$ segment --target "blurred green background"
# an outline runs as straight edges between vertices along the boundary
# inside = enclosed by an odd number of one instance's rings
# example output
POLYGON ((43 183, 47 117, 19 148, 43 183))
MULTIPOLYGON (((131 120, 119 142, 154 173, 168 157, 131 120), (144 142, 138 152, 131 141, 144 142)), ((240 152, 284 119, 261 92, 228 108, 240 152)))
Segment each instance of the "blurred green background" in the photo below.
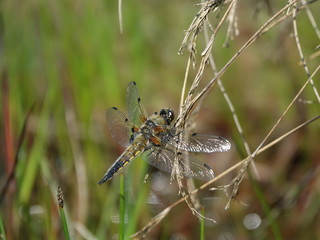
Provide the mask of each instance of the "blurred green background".
MULTIPOLYGON (((61 185, 71 236, 75 239, 117 239, 119 231, 119 176, 101 186, 97 184, 104 173, 123 150, 111 138, 105 118, 106 109, 115 105, 125 112, 125 93, 129 81, 136 81, 144 104, 150 113, 168 106, 178 111, 180 96, 188 54, 177 56, 178 50, 186 30, 200 7, 194 6, 195 1, 159 1, 123 2, 123 34, 119 29, 118 2, 114 1, 35 0, 21 1, 3 0, 1 4, 0 46, 1 80, 0 176, 1 188, 12 168, 24 122, 31 110, 19 155, 14 178, 0 206, 0 215, 7 239, 64 239, 56 198, 57 185, 61 185)), ((204 206, 206 216, 215 218, 217 225, 205 221, 205 239, 315 239, 320 236, 319 224, 320 188, 319 168, 320 158, 319 122, 314 122, 286 139, 255 159, 260 178, 252 174, 241 183, 238 199, 232 202, 230 210, 223 210, 228 199, 223 193, 203 191, 200 198, 204 206), (254 230, 249 227, 262 220, 254 230), (245 219, 253 222, 248 226, 245 219)), ((234 104, 246 138, 252 151, 257 147, 308 77, 299 64, 300 60, 292 33, 292 22, 288 20, 265 34, 239 58, 221 78, 234 104)), ((138 159, 125 170, 126 210, 125 238, 145 225, 156 214, 179 198, 176 183, 169 185, 169 176, 155 170, 147 184, 143 183, 146 167, 142 159, 138 159)), ((239 134, 232 119, 232 115, 219 89, 215 87, 206 98, 196 121, 196 131, 222 136, 232 141, 233 147, 229 153, 196 156, 212 167, 217 175, 246 156, 239 134)), ((270 16, 270 9, 260 1, 239 1, 237 13, 240 35, 226 48, 221 47, 226 37, 227 25, 223 26, 217 37, 213 52, 218 68, 222 67, 230 58, 270 16)), ((200 224, 198 219, 192 215, 186 204, 177 207, 148 235, 147 239, 200 239, 200 224)), ((273 134, 272 139, 280 136, 304 121, 319 114, 319 103, 307 104, 297 102, 273 134)), ((319 41, 305 13, 299 11, 298 22, 301 44, 307 57, 313 53, 319 41)), ((310 86, 303 92, 302 99, 317 101, 310 86)), ((271 1, 271 11, 275 12, 287 2, 271 1)), ((316 17, 320 14, 319 2, 309 6, 316 17)), ((308 61, 311 72, 319 63, 319 57, 308 61)), ((212 72, 207 69, 201 87, 213 77, 212 72)), ((202 33, 199 38, 198 53, 202 52, 204 46, 202 33)), ((234 176, 234 172, 217 184, 227 184, 234 176)), ((214 26, 218 21, 215 14, 211 20, 214 26)), ((314 80, 319 89, 319 81, 314 80)))

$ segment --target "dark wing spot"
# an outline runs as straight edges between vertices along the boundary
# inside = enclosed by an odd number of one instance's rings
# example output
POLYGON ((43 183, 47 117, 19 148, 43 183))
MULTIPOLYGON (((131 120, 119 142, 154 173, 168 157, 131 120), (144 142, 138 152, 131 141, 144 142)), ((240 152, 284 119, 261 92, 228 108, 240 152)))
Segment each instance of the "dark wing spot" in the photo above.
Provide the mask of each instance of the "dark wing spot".
POLYGON ((128 118, 127 119, 126 117, 125 122, 128 122, 128 118))
POLYGON ((212 170, 208 165, 204 163, 203 165, 207 168, 207 169, 212 170))
POLYGON ((131 82, 135 85, 136 85, 136 82, 135 81, 131 82))
POLYGON ((119 109, 116 107, 112 107, 112 109, 117 110, 119 109))
POLYGON ((196 133, 192 133, 191 137, 192 136, 196 136, 198 134, 196 133))
POLYGON ((182 155, 182 153, 181 152, 177 152, 177 155, 182 155))
POLYGON ((142 99, 138 98, 138 102, 142 101, 140 100, 142 99))

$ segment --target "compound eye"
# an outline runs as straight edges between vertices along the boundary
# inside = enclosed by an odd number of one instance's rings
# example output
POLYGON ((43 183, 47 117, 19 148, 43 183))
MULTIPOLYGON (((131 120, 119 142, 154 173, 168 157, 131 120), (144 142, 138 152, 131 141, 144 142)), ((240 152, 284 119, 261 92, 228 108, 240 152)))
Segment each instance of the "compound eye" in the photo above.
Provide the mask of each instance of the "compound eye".
POLYGON ((171 110, 169 110, 168 112, 168 116, 172 121, 174 118, 174 112, 171 110))

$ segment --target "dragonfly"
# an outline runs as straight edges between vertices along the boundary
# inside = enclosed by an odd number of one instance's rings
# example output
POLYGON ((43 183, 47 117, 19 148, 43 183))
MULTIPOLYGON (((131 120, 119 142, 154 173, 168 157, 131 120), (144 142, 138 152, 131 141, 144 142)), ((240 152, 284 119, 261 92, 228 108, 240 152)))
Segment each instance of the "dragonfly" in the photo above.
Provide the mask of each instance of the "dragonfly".
POLYGON ((111 179, 133 160, 141 155, 149 164, 161 170, 171 173, 178 162, 179 173, 186 177, 194 178, 206 181, 214 178, 214 172, 208 165, 190 156, 189 152, 202 152, 206 153, 219 152, 227 152, 231 147, 230 142, 224 137, 195 133, 183 138, 180 137, 185 135, 184 131, 178 130, 174 125, 174 111, 169 108, 165 108, 148 116, 145 109, 142 105, 136 82, 133 81, 129 83, 127 90, 126 103, 128 114, 127 118, 118 108, 114 107, 107 110, 107 120, 111 134, 125 149, 123 153, 118 158, 110 167, 99 182, 100 185, 105 182, 111 179))

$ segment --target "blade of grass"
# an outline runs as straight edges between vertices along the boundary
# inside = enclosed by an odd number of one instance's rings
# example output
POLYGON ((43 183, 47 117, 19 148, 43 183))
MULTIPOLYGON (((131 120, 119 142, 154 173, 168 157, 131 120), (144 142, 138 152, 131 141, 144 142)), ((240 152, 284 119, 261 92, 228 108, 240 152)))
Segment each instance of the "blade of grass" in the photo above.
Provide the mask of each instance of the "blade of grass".
POLYGON ((5 139, 4 137, 5 150, 5 154, 6 170, 8 174, 9 175, 12 170, 14 166, 14 151, 13 140, 11 122, 10 104, 9 101, 10 96, 9 95, 10 91, 9 90, 8 75, 6 70, 3 70, 1 79, 2 83, 1 82, 2 90, 2 105, 3 113, 4 131, 5 139))
POLYGON ((0 237, 2 240, 6 240, 6 236, 3 224, 1 216, 0 217, 0 237))
POLYGON ((119 234, 119 238, 120 240, 124 240, 125 232, 125 178, 123 174, 121 174, 120 177, 120 210, 119 208, 120 213, 120 217, 119 234))
POLYGON ((42 108, 42 112, 39 120, 38 127, 36 131, 36 135, 33 147, 29 156, 29 160, 27 164, 21 181, 19 201, 22 205, 26 205, 30 197, 35 179, 38 172, 40 160, 42 156, 48 136, 47 138, 48 132, 48 124, 50 116, 51 106, 54 102, 56 94, 57 85, 53 83, 56 81, 51 81, 52 84, 46 89, 48 89, 44 103, 42 108))
MULTIPOLYGON (((205 235, 204 233, 205 227, 204 223, 205 219, 204 218, 200 218, 200 240, 204 240, 205 239, 205 235)), ((204 214, 204 209, 202 206, 202 210, 201 212, 203 216, 204 214)))
MULTIPOLYGON (((143 208, 145 208, 145 201, 147 196, 148 190, 147 184, 143 184, 143 188, 142 186, 137 193, 138 195, 134 204, 129 207, 128 216, 130 216, 130 220, 127 225, 126 232, 126 239, 129 239, 129 236, 133 234, 136 230, 137 224, 139 220, 139 217, 143 211, 143 208)), ((143 170, 141 175, 139 179, 139 183, 142 183, 144 180, 147 168, 147 164, 139 157, 137 160, 142 162, 143 166, 143 170)))
POLYGON ((59 210, 61 219, 61 223, 63 228, 64 235, 66 240, 70 240, 70 236, 68 228, 68 224, 66 218, 64 210, 64 204, 63 200, 62 191, 60 187, 61 186, 58 186, 57 197, 58 202, 59 206, 59 210))
MULTIPOLYGON (((116 205, 117 197, 117 195, 115 194, 109 194, 111 195, 106 198, 105 199, 105 203, 104 201, 103 207, 101 211, 101 218, 99 222, 97 230, 96 235, 98 238, 99 239, 105 239, 109 238, 106 236, 110 236, 111 232, 110 224, 110 220, 113 213, 112 208, 109 207, 112 206, 116 205)), ((114 189, 110 188, 111 189, 107 192, 115 192, 114 189)))
POLYGON ((70 240, 70 237, 68 227, 67 221, 65 215, 64 209, 63 208, 59 208, 60 215, 61 219, 61 221, 63 228, 65 239, 70 240))
POLYGON ((33 110, 34 110, 34 103, 28 112, 27 115, 24 120, 22 128, 20 132, 18 141, 17 148, 15 155, 14 164, 11 170, 11 172, 5 181, 5 183, 0 191, 0 205, 4 199, 5 196, 11 181, 14 179, 18 162, 18 158, 25 135, 28 123, 29 118, 33 110))

